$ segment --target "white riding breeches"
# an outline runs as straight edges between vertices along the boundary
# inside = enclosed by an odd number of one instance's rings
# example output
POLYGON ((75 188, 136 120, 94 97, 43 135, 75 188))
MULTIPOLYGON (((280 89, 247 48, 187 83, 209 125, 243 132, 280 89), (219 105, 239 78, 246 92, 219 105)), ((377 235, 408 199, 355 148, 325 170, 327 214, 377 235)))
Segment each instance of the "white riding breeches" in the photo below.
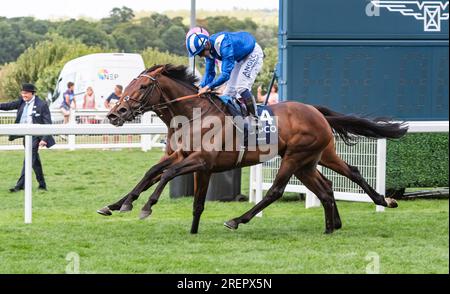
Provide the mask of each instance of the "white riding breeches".
POLYGON ((227 83, 226 88, 223 94, 232 97, 236 97, 246 90, 251 91, 253 85, 255 81, 257 76, 261 70, 263 65, 264 54, 262 49, 259 44, 256 43, 253 51, 245 59, 241 61, 236 63, 229 80, 227 83))

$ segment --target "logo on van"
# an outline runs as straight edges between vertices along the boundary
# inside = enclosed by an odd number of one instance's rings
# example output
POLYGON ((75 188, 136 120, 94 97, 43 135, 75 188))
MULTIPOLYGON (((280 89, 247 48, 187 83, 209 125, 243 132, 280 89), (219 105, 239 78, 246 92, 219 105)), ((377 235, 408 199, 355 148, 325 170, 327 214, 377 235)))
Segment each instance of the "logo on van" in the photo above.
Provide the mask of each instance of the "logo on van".
POLYGON ((110 72, 106 69, 100 69, 98 73, 98 76, 100 80, 117 80, 119 76, 119 74, 110 72))
POLYGON ((392 12, 398 12, 405 16, 412 16, 418 20, 422 20, 424 25, 424 32, 441 32, 441 22, 449 19, 449 1, 444 2, 436 1, 437 0, 431 1, 386 1, 372 0, 371 3, 376 9, 385 8, 392 12))

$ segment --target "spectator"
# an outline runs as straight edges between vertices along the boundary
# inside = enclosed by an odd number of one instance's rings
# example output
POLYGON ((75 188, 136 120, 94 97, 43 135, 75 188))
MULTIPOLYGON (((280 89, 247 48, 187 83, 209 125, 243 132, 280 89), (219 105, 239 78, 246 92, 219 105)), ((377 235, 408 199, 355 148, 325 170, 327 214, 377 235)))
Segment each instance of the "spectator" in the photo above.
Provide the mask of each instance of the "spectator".
MULTIPOLYGON (((122 94, 123 90, 123 89, 122 85, 116 85, 114 89, 114 92, 105 100, 104 104, 105 108, 110 109, 118 102, 122 94)), ((103 136, 103 142, 104 144, 108 144, 109 140, 109 137, 107 136, 103 136)), ((115 144, 119 143, 119 136, 117 135, 116 134, 113 138, 115 144)), ((130 142, 130 136, 128 136, 129 140, 130 142)))
POLYGON ((86 90, 86 93, 83 98, 83 109, 94 109, 96 108, 95 95, 92 87, 88 86, 86 90))
POLYGON ((123 88, 121 85, 116 85, 113 93, 105 100, 104 104, 105 108, 110 109, 111 109, 114 104, 118 102, 122 94, 123 88))
MULTIPOLYGON (((278 85, 275 83, 272 88, 269 97, 268 101, 268 105, 272 105, 277 103, 279 102, 278 91, 278 85)), ((263 103, 265 102, 266 96, 267 95, 262 95, 262 88, 260 85, 257 90, 257 96, 258 102, 263 103)))
POLYGON ((68 89, 64 92, 63 97, 63 101, 60 108, 62 113, 63 113, 64 119, 64 124, 68 123, 70 119, 70 111, 72 104, 73 103, 75 110, 76 108, 76 102, 74 98, 74 83, 69 81, 67 85, 68 89))
MULTIPOLYGON (((15 123, 26 124, 52 124, 50 112, 46 103, 42 101, 39 97, 35 95, 36 90, 34 85, 30 84, 22 84, 21 96, 16 101, 0 104, 0 110, 12 110, 17 109, 17 113, 15 123)), ((45 180, 41 162, 38 152, 40 146, 49 148, 53 146, 55 142, 52 136, 40 136, 32 138, 32 166, 36 176, 36 178, 39 183, 39 190, 47 190, 47 186, 45 180)), ((24 175, 25 166, 23 164, 21 175, 15 186, 9 190, 12 192, 17 192, 24 189, 25 180, 24 175)), ((9 140, 11 141, 21 137, 15 136, 10 136, 9 140)))
MULTIPOLYGON (((86 93, 83 98, 83 104, 82 108, 85 109, 90 110, 88 109, 94 110, 96 109, 96 105, 95 96, 93 89, 90 85, 86 90, 86 93)), ((87 116, 89 117, 84 117, 83 120, 84 123, 96 123, 95 117, 91 116, 87 116)))

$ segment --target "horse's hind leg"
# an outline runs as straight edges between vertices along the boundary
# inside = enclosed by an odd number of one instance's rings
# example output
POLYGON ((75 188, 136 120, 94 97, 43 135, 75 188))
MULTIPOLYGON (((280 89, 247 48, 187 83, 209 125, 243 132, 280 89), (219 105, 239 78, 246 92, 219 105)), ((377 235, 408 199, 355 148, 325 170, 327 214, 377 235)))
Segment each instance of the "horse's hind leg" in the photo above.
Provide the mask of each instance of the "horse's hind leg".
POLYGON ((394 208, 398 206, 397 202, 391 198, 386 198, 375 191, 367 182, 363 177, 357 167, 349 165, 338 156, 335 151, 334 147, 334 143, 332 142, 326 148, 323 153, 319 164, 328 168, 348 178, 362 188, 367 195, 372 199, 375 204, 380 205, 385 207, 394 208))
POLYGON ((290 178, 293 174, 295 170, 297 161, 292 159, 284 158, 281 163, 281 165, 277 175, 272 186, 268 191, 265 197, 251 209, 239 217, 228 221, 223 224, 228 228, 233 229, 238 229, 239 224, 243 223, 243 224, 247 223, 255 216, 266 207, 278 199, 282 197, 285 188, 290 178))
POLYGON ((325 224, 326 226, 325 233, 329 234, 339 227, 339 224, 335 224, 338 218, 340 222, 339 216, 335 216, 337 211, 332 189, 327 179, 321 175, 319 171, 315 167, 304 170, 298 170, 296 175, 303 184, 319 198, 324 208, 325 216, 325 224))

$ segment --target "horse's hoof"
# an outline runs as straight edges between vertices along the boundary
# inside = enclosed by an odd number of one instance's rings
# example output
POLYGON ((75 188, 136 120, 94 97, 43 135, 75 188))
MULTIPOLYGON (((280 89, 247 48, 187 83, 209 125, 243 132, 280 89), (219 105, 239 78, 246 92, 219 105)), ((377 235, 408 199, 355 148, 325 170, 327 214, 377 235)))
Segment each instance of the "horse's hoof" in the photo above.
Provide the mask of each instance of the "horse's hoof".
POLYGON ((133 207, 133 205, 131 204, 123 204, 120 209, 121 214, 122 213, 132 211, 133 207))
POLYGON ((224 226, 227 227, 229 229, 233 230, 237 230, 239 225, 235 220, 231 220, 226 222, 225 221, 224 226))
POLYGON ((98 210, 97 211, 98 214, 105 216, 111 216, 112 214, 111 209, 110 211, 109 207, 105 206, 105 207, 98 210))
POLYGON ((152 212, 151 210, 149 211, 142 210, 140 214, 140 220, 143 220, 150 216, 152 212))
POLYGON ((333 233, 335 231, 332 229, 326 229, 324 233, 324 234, 328 235, 333 233))
POLYGON ((387 204, 387 207, 390 208, 397 208, 398 206, 398 204, 396 200, 392 198, 386 198, 385 200, 387 204))
POLYGON ((342 228, 342 223, 340 222, 335 222, 335 226, 334 229, 337 230, 342 228))

